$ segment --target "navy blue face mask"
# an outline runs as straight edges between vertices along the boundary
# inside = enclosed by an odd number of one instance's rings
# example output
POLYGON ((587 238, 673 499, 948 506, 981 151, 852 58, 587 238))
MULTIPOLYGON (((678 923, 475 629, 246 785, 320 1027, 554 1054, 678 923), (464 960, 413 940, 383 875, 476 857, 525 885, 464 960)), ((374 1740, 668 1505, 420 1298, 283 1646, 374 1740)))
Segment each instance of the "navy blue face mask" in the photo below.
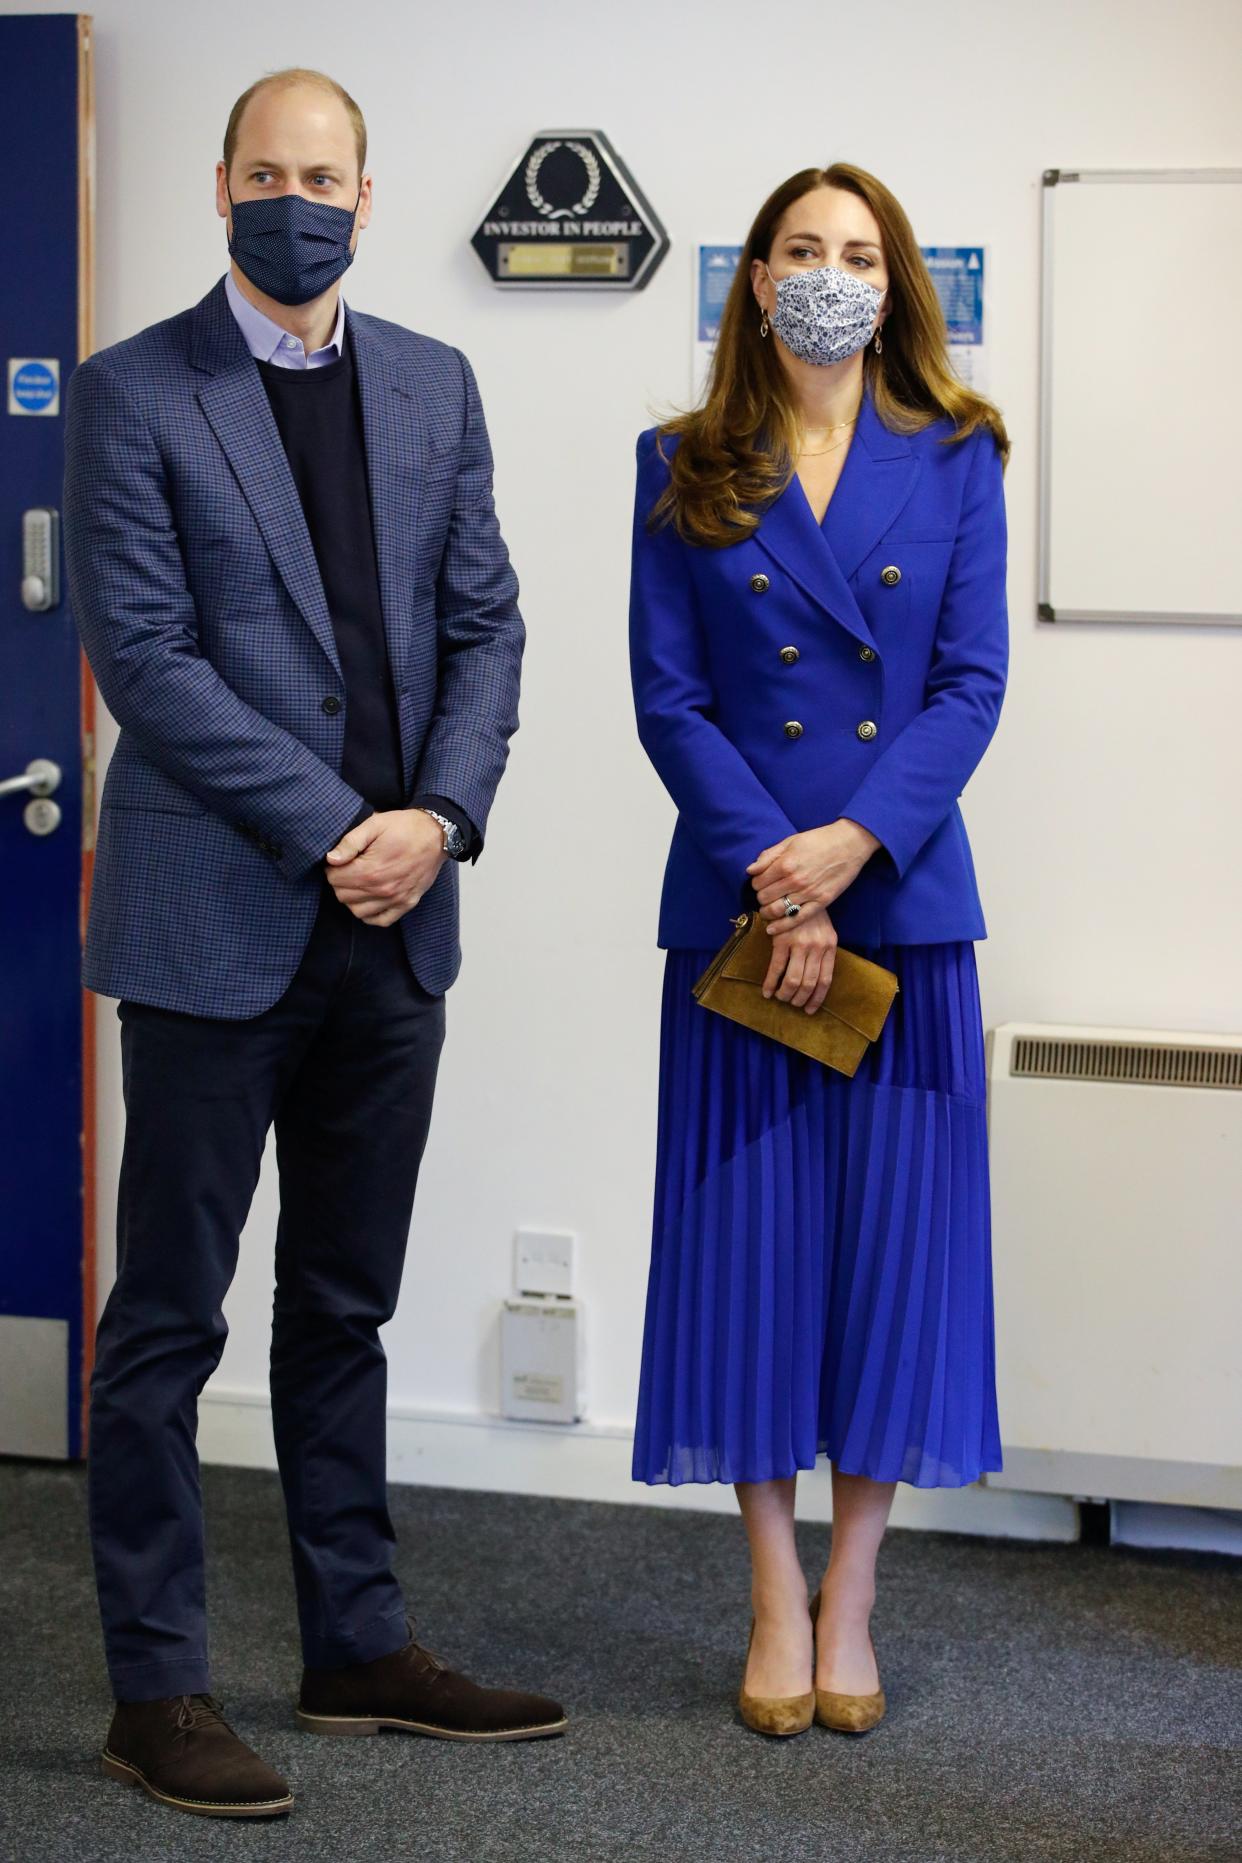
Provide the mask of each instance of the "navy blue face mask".
POLYGON ((284 305, 300 305, 320 296, 340 277, 353 261, 350 245, 357 209, 348 210, 292 193, 233 202, 229 191, 234 233, 227 250, 248 279, 260 292, 284 305))

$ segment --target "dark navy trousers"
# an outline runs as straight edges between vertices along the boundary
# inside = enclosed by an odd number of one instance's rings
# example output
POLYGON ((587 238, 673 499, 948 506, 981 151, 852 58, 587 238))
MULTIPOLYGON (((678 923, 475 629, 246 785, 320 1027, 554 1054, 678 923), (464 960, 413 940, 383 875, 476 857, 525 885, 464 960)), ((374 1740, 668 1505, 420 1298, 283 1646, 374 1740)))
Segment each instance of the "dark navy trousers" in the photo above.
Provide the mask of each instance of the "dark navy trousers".
POLYGON ((100 1320, 91 1389, 90 1526, 109 1675, 117 1699, 151 1699, 209 1689, 204 1546, 196 1436, 197 1396, 220 1359, 227 1331, 222 1312, 269 1129, 274 1126, 280 1193, 270 1371, 275 1443, 287 1511, 304 1662, 320 1667, 370 1660, 408 1641, 404 1602, 392 1568, 394 1535, 387 1507, 385 1464, 386 1360, 377 1331, 395 1309, 445 1026, 445 998, 427 993, 412 975, 398 927, 367 927, 338 903, 325 882, 321 906, 303 960, 283 997, 263 1014, 243 1021, 202 1018, 122 1000, 120 1015, 126 1127, 118 1200, 117 1279, 100 1320))

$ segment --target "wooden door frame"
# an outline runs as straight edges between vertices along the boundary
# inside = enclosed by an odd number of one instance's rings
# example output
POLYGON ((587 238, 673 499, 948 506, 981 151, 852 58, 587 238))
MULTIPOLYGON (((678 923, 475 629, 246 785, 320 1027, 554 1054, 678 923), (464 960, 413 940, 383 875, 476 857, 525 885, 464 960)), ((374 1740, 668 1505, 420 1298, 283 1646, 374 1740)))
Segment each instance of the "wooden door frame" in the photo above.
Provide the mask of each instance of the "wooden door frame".
MULTIPOLYGON (((92 992, 81 990, 82 1097, 82 1353, 80 1403, 80 1452, 85 1457, 89 1446, 90 1387, 97 1320, 98 1200, 97 1169, 97 1002, 92 992)), ((95 349, 95 265, 96 139, 93 15, 77 15, 78 68, 78 291, 77 318, 79 363, 95 349)), ((85 653, 80 654, 81 751, 83 790, 79 942, 85 939, 94 866, 96 770, 96 688, 85 653)))

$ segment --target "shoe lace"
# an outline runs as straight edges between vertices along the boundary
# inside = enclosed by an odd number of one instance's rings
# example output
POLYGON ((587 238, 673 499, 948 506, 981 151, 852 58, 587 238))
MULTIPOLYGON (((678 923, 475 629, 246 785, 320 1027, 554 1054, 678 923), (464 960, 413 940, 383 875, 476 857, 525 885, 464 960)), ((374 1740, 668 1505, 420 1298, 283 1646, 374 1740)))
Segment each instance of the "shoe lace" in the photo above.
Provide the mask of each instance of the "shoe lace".
POLYGON ((196 1729, 213 1725, 228 1725, 224 1722, 221 1703, 211 1695, 205 1694, 184 1695, 179 1698, 175 1725, 178 1732, 183 1736, 196 1729))
POLYGON ((407 1646, 410 1650, 416 1667, 434 1673, 447 1671, 448 1665, 442 1658, 417 1640, 415 1620, 407 1614, 406 1620, 409 1642, 407 1646))

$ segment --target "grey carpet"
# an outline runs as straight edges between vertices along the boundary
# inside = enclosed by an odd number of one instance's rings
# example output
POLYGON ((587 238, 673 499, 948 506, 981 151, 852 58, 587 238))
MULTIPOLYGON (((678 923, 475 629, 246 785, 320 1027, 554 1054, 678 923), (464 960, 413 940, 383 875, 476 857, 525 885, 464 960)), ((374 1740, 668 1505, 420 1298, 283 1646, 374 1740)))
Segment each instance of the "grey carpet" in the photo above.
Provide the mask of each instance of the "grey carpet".
MULTIPOLYGON (((298 1676, 291 1582, 278 1486, 267 1473, 206 1469, 215 1687, 237 1729, 290 1777, 298 1803, 291 1818, 247 1825, 178 1815, 102 1775, 96 1757, 110 1715, 86 1541, 82 1472, 39 1464, 0 1463, 0 1852, 6 1863, 164 1863, 164 1859, 298 1859, 298 1863, 560 1863, 560 1859, 710 1859, 725 1863, 922 1863, 1113 1859, 1145 1863, 1242 1857, 1239 1740, 1242 1723, 1242 1574, 1227 1558, 891 1531, 882 1549, 875 1640, 890 1707, 885 1723, 855 1740, 817 1729, 783 1744, 749 1733, 732 1712, 749 1616, 741 1523, 717 1515, 408 1487, 392 1490, 402 1575, 423 1642, 481 1679, 542 1688, 566 1701, 573 1725, 562 1739, 477 1747, 390 1734, 369 1740, 319 1740, 296 1731, 289 1707, 298 1676)), ((808 1577, 822 1570, 828 1529, 799 1529, 808 1577)))

